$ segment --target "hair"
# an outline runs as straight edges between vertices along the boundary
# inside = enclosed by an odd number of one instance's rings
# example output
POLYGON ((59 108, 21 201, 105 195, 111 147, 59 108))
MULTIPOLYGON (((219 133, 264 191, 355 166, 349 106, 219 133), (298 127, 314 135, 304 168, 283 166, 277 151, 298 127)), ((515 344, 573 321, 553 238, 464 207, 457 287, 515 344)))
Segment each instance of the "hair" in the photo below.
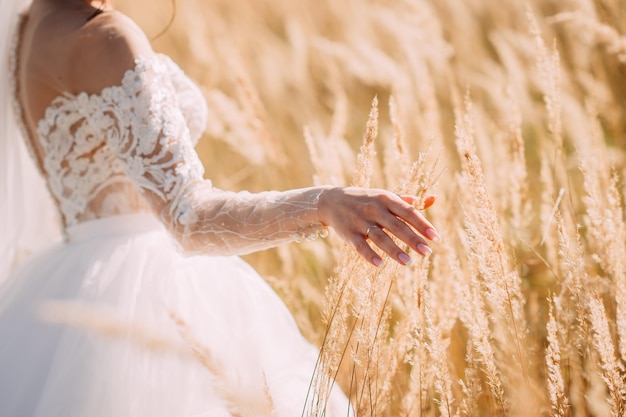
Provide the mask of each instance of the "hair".
POLYGON ((172 14, 171 12, 170 18, 166 26, 156 35, 151 38, 151 42, 161 37, 162 36, 169 30, 173 23, 176 17, 176 0, 171 0, 172 10, 172 14))

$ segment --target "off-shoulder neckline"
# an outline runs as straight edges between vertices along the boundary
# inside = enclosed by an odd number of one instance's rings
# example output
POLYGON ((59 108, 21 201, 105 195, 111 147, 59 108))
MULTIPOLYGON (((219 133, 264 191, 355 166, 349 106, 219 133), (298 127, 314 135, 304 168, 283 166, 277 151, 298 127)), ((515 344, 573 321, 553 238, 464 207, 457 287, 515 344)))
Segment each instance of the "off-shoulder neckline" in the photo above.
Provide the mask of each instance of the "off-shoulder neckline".
POLYGON ((120 82, 103 88, 96 92, 90 93, 84 91, 76 93, 68 92, 64 92, 55 97, 46 108, 46 109, 54 105, 59 100, 65 100, 63 99, 71 100, 85 96, 91 99, 104 96, 110 90, 124 87, 128 80, 145 70, 150 65, 146 65, 154 61, 158 61, 171 60, 167 55, 159 53, 155 53, 151 55, 137 55, 134 59, 134 65, 126 70, 120 82))
MULTIPOLYGON (((46 121, 50 113, 60 102, 67 103, 86 96, 88 100, 93 100, 104 96, 109 91, 114 89, 121 88, 127 83, 129 79, 141 72, 142 68, 146 68, 149 63, 156 61, 172 61, 166 54, 153 52, 153 54, 145 54, 137 55, 134 59, 134 65, 126 70, 122 78, 119 83, 104 87, 99 91, 93 93, 83 92, 76 93, 68 92, 62 92, 51 100, 45 107, 42 115, 34 124, 34 134, 38 134, 39 129, 46 121)), ((21 47, 21 39, 23 32, 23 26, 28 16, 26 12, 20 12, 18 16, 12 41, 10 54, 9 77, 11 81, 12 89, 11 94, 15 104, 14 107, 18 120, 26 134, 30 130, 27 126, 24 116, 24 110, 18 96, 20 88, 17 71, 19 71, 19 50, 21 47)))
POLYGON ((172 61, 166 54, 155 53, 152 55, 139 55, 135 57, 133 67, 126 70, 120 82, 109 86, 103 87, 100 91, 92 93, 84 92, 74 93, 68 92, 64 92, 55 97, 45 108, 42 116, 35 125, 37 134, 47 125, 47 121, 51 118, 56 111, 62 111, 64 107, 76 101, 84 99, 89 102, 101 99, 106 96, 112 91, 124 88, 133 78, 147 69, 155 62, 172 61))

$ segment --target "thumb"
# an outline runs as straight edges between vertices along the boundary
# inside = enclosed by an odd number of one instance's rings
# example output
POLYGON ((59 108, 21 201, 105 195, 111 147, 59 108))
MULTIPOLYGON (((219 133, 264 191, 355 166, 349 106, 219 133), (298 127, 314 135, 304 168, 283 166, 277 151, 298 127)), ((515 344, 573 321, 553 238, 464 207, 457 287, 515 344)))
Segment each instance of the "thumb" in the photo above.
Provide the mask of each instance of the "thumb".
MULTIPOLYGON (((421 210, 426 209, 432 206, 435 202, 438 196, 435 194, 429 194, 424 197, 422 206, 417 208, 421 210)), ((411 195, 400 195, 401 199, 409 204, 414 205, 419 202, 419 198, 415 196, 411 195)))

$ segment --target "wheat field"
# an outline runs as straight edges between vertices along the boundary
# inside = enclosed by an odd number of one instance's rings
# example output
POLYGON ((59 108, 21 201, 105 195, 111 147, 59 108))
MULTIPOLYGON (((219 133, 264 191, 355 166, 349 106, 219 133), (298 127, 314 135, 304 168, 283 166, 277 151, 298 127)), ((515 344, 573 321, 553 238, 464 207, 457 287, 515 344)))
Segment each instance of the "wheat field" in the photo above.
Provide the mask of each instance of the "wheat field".
POLYGON ((369 267, 332 234, 326 239, 291 245, 246 257, 284 298, 306 336, 323 348, 304 416, 324 416, 324 398, 334 377, 351 399, 357 416, 626 416, 626 226, 624 219, 624 179, 626 172, 626 2, 619 0, 536 0, 503 2, 496 0, 254 0, 152 0, 119 0, 116 5, 137 21, 153 39, 154 48, 170 54, 203 89, 211 110, 208 131, 198 147, 208 174, 220 188, 257 191, 323 184, 372 186, 415 195, 438 194, 438 201, 426 213, 443 236, 428 259, 415 255, 411 267, 400 267, 388 260, 382 268, 369 267), (157 38, 176 9, 172 25, 157 38))

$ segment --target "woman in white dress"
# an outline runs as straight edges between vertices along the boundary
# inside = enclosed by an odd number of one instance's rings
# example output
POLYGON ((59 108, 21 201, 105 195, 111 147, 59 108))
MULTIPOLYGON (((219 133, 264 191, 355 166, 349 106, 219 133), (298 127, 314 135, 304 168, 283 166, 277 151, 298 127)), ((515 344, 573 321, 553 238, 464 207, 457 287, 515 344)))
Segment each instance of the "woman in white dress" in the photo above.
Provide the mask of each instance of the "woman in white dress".
MULTIPOLYGON (((296 416, 302 413, 318 352, 302 338, 284 305, 255 272, 236 256, 315 235, 331 227, 374 266, 382 262, 373 245, 403 265, 411 258, 388 237, 393 234, 419 254, 430 254, 427 241, 439 238, 433 226, 411 205, 411 198, 384 191, 330 186, 258 193, 221 191, 203 178, 203 169, 193 147, 205 124, 206 108, 198 89, 168 57, 154 53, 144 33, 127 17, 113 10, 111 3, 95 4, 88 0, 35 0, 29 5, 19 0, 1 0, 3 48, 9 50, 11 61, 3 86, 24 139, 10 132, 11 120, 7 119, 0 140, 5 151, 23 139, 46 184, 62 222, 64 239, 14 268, 21 216, 28 223, 30 204, 14 211, 19 193, 34 201, 29 189, 12 189, 3 183, 0 214, 5 214, 0 271, 12 270, 7 277, 0 276, 0 417, 169 416, 263 415, 253 407, 271 398, 272 416, 296 416), (208 349, 213 372, 179 352, 141 346, 132 330, 111 340, 71 326, 45 324, 36 313, 42 302, 50 300, 78 302, 105 310, 118 320, 176 342, 180 329, 170 314, 184 321, 195 341, 208 349), (29 6, 17 17, 17 8, 29 6)), ((350 407, 342 393, 335 389, 328 400, 326 415, 346 415, 350 407)), ((7 170, 22 162, 6 153, 1 179, 7 180, 7 170)))

